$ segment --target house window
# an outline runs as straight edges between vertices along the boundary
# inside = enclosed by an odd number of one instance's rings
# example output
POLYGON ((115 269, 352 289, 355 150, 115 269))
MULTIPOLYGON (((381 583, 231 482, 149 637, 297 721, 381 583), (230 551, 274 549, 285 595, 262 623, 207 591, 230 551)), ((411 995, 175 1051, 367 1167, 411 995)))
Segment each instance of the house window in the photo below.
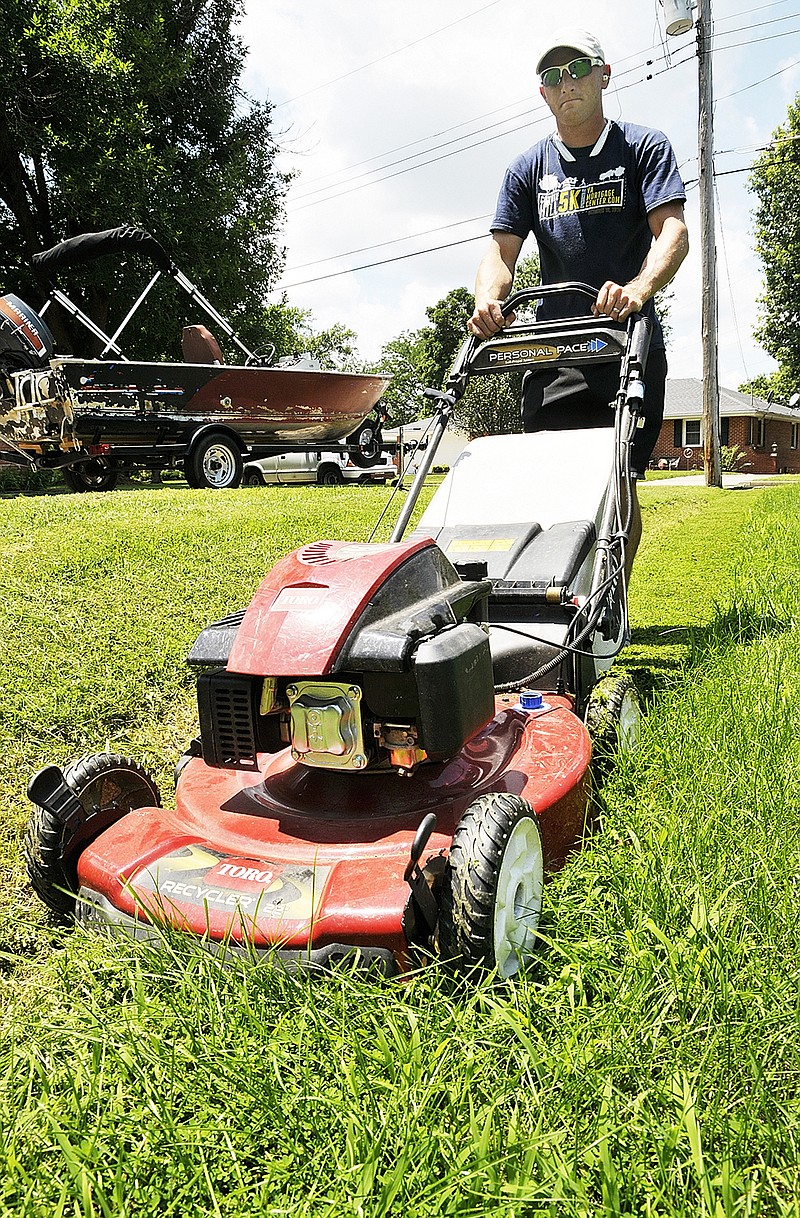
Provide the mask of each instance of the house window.
POLYGON ((797 449, 798 445, 798 423, 794 422, 791 424, 790 441, 790 449, 797 449))
POLYGON ((700 447, 702 443, 701 432, 701 420, 688 419, 684 421, 683 445, 686 447, 700 447))
POLYGON ((729 441, 730 421, 729 417, 725 416, 720 419, 720 443, 724 446, 729 446, 729 441))
POLYGON ((760 448, 764 447, 765 428, 765 421, 763 417, 760 418, 750 418, 748 422, 748 438, 747 442, 751 447, 760 448))

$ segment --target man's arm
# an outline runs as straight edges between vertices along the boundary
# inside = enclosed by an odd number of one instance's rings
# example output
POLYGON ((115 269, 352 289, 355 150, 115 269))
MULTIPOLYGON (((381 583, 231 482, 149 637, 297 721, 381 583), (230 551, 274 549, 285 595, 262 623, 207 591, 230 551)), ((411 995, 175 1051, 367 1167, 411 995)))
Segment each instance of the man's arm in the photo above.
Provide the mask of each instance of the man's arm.
POLYGON ((499 330, 514 317, 503 318, 501 306, 510 291, 517 259, 523 243, 522 239, 514 234, 498 231, 493 233, 491 241, 484 254, 477 272, 475 292, 475 311, 468 324, 469 332, 478 337, 487 338, 499 330))
POLYGON ((654 240, 636 277, 624 286, 609 281, 601 288, 593 308, 595 315, 606 315, 623 322, 631 313, 640 311, 644 304, 673 278, 688 252, 689 244, 682 202, 672 202, 658 207, 649 214, 648 221, 654 240))

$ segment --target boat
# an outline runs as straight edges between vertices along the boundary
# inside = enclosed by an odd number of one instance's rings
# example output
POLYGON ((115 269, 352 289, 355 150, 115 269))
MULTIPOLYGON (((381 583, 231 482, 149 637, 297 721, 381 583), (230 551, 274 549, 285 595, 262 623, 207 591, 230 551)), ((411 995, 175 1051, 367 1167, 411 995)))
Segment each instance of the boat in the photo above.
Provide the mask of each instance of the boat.
POLYGON ((0 458, 41 468, 63 467, 68 484, 75 490, 112 489, 122 467, 139 466, 154 469, 182 466, 191 485, 222 490, 240 484, 244 462, 280 452, 345 442, 355 462, 368 466, 380 458, 382 413, 378 404, 390 378, 378 375, 323 370, 316 361, 303 356, 274 360, 274 349, 262 356, 250 350, 233 328, 171 260, 162 245, 145 230, 123 227, 71 238, 33 256, 33 266, 52 280, 62 268, 110 255, 142 255, 156 263, 156 270, 114 334, 108 335, 55 284, 39 312, 11 293, 0 299, 0 458), (218 340, 204 324, 185 326, 181 338, 183 360, 174 362, 129 359, 119 344, 122 334, 163 273, 169 275, 237 347, 244 359, 240 364, 227 364, 218 340), (54 304, 62 307, 103 344, 99 359, 84 359, 58 354, 44 315, 54 304))

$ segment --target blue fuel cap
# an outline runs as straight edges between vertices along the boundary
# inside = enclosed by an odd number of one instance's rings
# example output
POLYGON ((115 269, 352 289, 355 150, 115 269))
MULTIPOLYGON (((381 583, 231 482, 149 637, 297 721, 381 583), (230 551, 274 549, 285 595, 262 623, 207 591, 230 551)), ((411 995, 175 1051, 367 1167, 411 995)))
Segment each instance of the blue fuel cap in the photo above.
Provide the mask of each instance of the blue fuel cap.
POLYGON ((539 691, 521 691, 520 696, 519 705, 522 710, 528 711, 541 710, 544 704, 543 694, 539 691))

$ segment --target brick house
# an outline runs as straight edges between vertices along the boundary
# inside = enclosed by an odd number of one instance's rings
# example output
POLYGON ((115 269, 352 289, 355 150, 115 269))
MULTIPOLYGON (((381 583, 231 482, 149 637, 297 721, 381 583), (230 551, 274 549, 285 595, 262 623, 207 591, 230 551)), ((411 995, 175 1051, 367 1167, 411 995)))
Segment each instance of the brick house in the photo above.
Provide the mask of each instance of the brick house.
MULTIPOLYGON (((753 473, 800 472, 800 406, 790 407, 720 387, 720 436, 722 445, 739 447, 743 453, 739 468, 753 473)), ((664 421, 651 459, 651 467, 657 468, 660 462, 682 469, 701 469, 703 464, 702 405, 702 381, 698 379, 667 379, 664 421)))

